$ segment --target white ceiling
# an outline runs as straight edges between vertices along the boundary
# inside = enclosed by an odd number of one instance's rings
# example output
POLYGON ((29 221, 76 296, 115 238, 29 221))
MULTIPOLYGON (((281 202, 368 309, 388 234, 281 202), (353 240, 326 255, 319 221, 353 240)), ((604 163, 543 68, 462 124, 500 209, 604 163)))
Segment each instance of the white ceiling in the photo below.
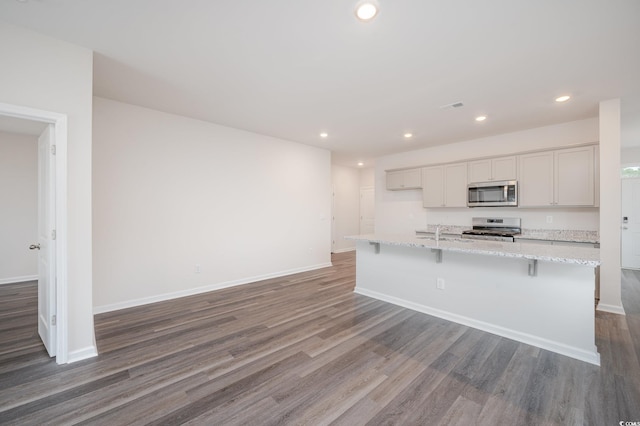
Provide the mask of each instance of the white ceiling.
POLYGON ((548 0, 526 1, 500 0, 378 0, 380 11, 374 22, 362 23, 353 17, 357 0, 42 0, 15 1, 0 1, 1 19, 95 50, 94 91, 96 95, 333 150, 335 163, 349 165, 381 155, 596 116, 599 100, 640 97, 640 0, 548 0), (438 107, 458 101, 464 102, 465 107, 445 111, 438 107), (552 99, 564 93, 574 96, 568 103, 556 104, 552 99), (483 124, 473 121, 479 113, 489 117, 483 124), (415 135, 411 142, 402 139, 406 131, 415 135), (318 136, 323 130, 330 134, 325 141, 318 136))

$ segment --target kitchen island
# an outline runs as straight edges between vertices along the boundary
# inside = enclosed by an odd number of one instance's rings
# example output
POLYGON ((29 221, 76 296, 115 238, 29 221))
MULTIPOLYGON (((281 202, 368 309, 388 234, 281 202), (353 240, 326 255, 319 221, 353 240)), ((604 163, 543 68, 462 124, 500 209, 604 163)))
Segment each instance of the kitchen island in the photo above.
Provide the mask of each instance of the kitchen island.
POLYGON ((598 365, 599 357, 595 343, 595 310, 594 305, 595 269, 599 264, 599 249, 588 247, 574 247, 505 242, 466 240, 452 238, 438 239, 423 236, 371 234, 347 238, 356 240, 356 285, 355 292, 519 341, 598 365))

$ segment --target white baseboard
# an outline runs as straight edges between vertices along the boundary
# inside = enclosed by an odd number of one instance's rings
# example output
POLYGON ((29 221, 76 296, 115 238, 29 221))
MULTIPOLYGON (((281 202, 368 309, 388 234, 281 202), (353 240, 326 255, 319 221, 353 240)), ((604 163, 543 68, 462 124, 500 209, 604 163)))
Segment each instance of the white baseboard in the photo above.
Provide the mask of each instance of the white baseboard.
POLYGON ((84 348, 69 352, 67 358, 67 363, 71 363, 75 362, 94 357, 98 355, 97 348, 95 346, 91 346, 84 348))
POLYGON ((354 247, 350 248, 344 248, 331 251, 334 253, 343 253, 348 252, 355 251, 356 248, 354 247))
POLYGON ((267 274, 230 281, 174 292, 126 301, 107 305, 97 306, 93 309, 94 315, 158 302, 179 298, 212 291, 260 281, 268 279, 281 277, 298 273, 310 271, 332 266, 331 262, 315 265, 267 274))
POLYGON ((612 313, 622 315, 626 315, 624 308, 620 305, 611 305, 600 303, 598 303, 597 308, 598 311, 600 311, 612 313))
POLYGON ((353 292, 387 302, 413 310, 467 326, 494 334, 564 355, 596 365, 600 366, 600 356, 595 346, 593 352, 587 351, 558 342, 552 341, 510 329, 477 320, 424 305, 419 304, 381 293, 356 287, 353 292))
POLYGON ((6 284, 10 284, 23 282, 32 281, 38 280, 38 275, 29 275, 27 276, 23 276, 7 278, 0 278, 0 285, 6 284))

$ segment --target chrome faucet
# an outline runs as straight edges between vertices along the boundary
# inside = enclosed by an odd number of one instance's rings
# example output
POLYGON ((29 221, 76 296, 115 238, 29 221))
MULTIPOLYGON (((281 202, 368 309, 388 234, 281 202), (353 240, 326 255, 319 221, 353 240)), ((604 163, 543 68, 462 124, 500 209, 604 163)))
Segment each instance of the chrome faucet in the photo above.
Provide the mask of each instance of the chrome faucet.
POLYGON ((440 231, 440 225, 438 224, 437 226, 436 224, 435 239, 437 243, 439 241, 440 231))

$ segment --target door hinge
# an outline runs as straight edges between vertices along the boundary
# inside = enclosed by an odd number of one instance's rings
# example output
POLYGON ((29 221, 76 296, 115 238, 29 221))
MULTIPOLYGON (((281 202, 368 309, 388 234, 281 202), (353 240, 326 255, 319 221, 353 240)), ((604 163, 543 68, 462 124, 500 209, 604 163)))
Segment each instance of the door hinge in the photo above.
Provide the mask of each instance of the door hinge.
POLYGON ((56 229, 52 230, 51 236, 52 240, 56 240, 56 230, 54 230, 56 229))
POLYGON ((51 320, 51 324, 52 326, 56 326, 56 322, 57 320, 56 315, 52 315, 51 320))
POLYGON ((52 155, 56 155, 56 145, 52 145, 51 147, 51 151, 52 155))

